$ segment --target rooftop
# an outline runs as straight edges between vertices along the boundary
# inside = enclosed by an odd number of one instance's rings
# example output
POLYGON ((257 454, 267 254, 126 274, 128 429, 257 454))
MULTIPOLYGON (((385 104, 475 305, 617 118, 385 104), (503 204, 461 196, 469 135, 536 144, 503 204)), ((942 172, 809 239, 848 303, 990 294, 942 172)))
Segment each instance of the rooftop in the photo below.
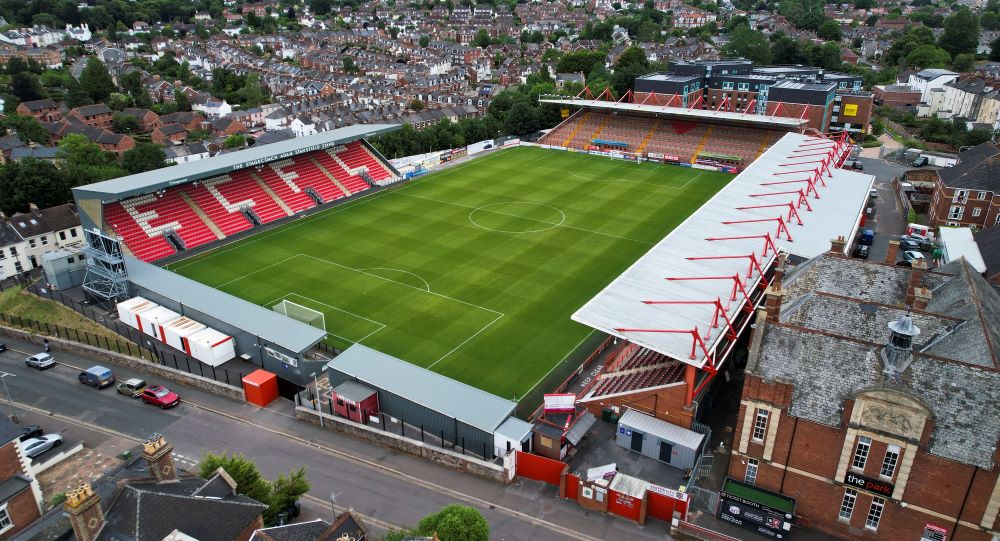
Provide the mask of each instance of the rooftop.
POLYGON ((698 329, 709 353, 726 334, 726 325, 710 326, 716 306, 702 303, 725 299, 726 316, 733 320, 747 301, 743 294, 729 302, 735 280, 715 280, 710 277, 739 277, 746 292, 752 292, 761 281, 759 269, 748 272, 752 253, 761 269, 766 269, 775 256, 773 247, 802 258, 811 258, 828 250, 832 237, 854 238, 874 177, 834 167, 824 186, 815 185, 822 197, 817 199, 814 193, 804 198, 812 211, 807 210, 795 189, 805 193, 809 185, 803 177, 809 178, 818 165, 808 148, 832 149, 833 141, 805 135, 788 133, 572 316, 573 320, 700 368, 709 361, 703 350, 692 355, 692 329, 698 329), (795 206, 803 224, 788 217, 789 206, 795 206), (645 301, 687 301, 692 304, 650 304, 645 301), (786 222, 789 232, 780 232, 778 224, 786 222), (700 278, 704 279, 672 281, 668 278, 700 278), (768 208, 781 203, 785 208, 768 208), (765 243, 769 237, 774 246, 765 243), (795 180, 802 184, 786 184, 795 180))
POLYGON ((405 399, 454 418, 472 427, 492 433, 514 412, 515 402, 497 396, 370 348, 361 344, 354 344, 327 364, 327 370, 335 370, 377 389, 384 389, 405 399))
POLYGON ((761 115, 749 113, 722 111, 717 111, 679 107, 612 102, 608 101, 571 98, 542 97, 539 101, 546 103, 606 110, 621 112, 634 112, 647 114, 656 114, 668 117, 699 121, 707 121, 718 120, 731 123, 743 123, 760 127, 770 127, 788 130, 798 129, 808 122, 804 119, 761 115))
POLYGON ((889 386, 927 404, 935 418, 929 448, 931 454, 992 470, 994 451, 1000 432, 1000 418, 994 413, 1000 404, 1000 374, 995 346, 1000 338, 1000 297, 965 260, 950 264, 924 274, 923 285, 931 290, 932 298, 926 309, 909 311, 913 321, 922 331, 914 345, 913 361, 902 375, 902 383, 896 386, 886 381, 879 353, 889 337, 886 322, 897 319, 907 311, 901 306, 912 270, 825 254, 799 266, 783 280, 786 291, 779 324, 767 324, 761 343, 760 358, 747 369, 762 376, 765 380, 789 382, 794 388, 789 414, 833 427, 841 423, 840 405, 860 391, 889 386))

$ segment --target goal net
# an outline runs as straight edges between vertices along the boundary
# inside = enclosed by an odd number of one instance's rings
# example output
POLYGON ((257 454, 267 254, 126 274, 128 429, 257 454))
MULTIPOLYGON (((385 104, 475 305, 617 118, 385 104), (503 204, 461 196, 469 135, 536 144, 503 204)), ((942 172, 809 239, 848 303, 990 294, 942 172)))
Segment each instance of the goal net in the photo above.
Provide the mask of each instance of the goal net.
POLYGON ((325 331, 326 330, 325 321, 325 317, 323 313, 287 300, 283 300, 272 307, 273 310, 285 316, 302 322, 325 331))

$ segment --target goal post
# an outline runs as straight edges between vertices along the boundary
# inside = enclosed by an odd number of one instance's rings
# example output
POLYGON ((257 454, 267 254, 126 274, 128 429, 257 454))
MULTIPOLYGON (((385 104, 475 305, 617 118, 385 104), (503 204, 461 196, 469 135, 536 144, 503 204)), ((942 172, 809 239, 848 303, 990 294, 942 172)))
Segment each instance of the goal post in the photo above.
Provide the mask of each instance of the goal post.
POLYGON ((278 303, 272 306, 272 310, 285 316, 302 322, 325 331, 326 330, 325 321, 325 316, 321 311, 314 310, 285 299, 278 303))

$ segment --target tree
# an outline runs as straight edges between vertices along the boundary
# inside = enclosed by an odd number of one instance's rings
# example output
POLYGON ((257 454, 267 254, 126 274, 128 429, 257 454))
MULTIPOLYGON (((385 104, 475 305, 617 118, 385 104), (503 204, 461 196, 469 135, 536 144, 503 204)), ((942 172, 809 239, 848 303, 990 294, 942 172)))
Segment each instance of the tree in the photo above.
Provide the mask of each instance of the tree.
POLYGON ((95 57, 90 57, 82 71, 79 79, 81 87, 86 91, 95 102, 103 102, 107 100, 111 93, 117 91, 117 88, 106 68, 103 62, 95 57))
POLYGON ((953 60, 951 68, 960 73, 971 71, 974 66, 975 60, 975 55, 968 53, 963 53, 956 56, 953 60))
POLYGON ((191 106, 190 99, 186 93, 178 89, 174 89, 174 102, 176 105, 178 111, 191 111, 191 106))
POLYGON ((421 48, 426 48, 429 44, 430 40, 429 36, 425 35, 422 35, 419 39, 419 44, 421 48))
POLYGON ((538 130, 538 122, 536 110, 527 100, 522 100, 515 103, 508 112, 503 127, 504 132, 513 135, 526 135, 534 132, 538 130))
POLYGON ((625 94, 632 86, 636 77, 650 72, 650 66, 643 49, 637 46, 632 46, 625 50, 615 63, 611 81, 615 91, 620 95, 625 94))
POLYGON ((227 149, 231 149, 240 148, 246 146, 246 137, 242 134, 237 133, 227 136, 223 142, 223 147, 227 149))
POLYGON ((803 50, 801 42, 786 35, 782 35, 772 43, 771 50, 774 64, 787 65, 804 64, 808 62, 808 58, 803 50))
POLYGON ((767 64, 771 63, 772 55, 767 39, 762 32, 751 29, 745 26, 739 26, 730 34, 730 40, 723 48, 724 56, 741 57, 750 60, 758 64, 767 64))
POLYGON ((272 482, 272 496, 270 505, 278 510, 286 509, 292 506, 301 496, 309 491, 310 486, 306 478, 305 468, 304 467, 294 472, 290 473, 288 477, 281 475, 272 482))
POLYGON ((412 111, 418 112, 423 110, 425 106, 421 100, 415 98, 410 100, 407 107, 412 111))
POLYGON ((990 52, 988 58, 991 61, 1000 61, 1000 37, 998 37, 990 43, 990 52))
POLYGON ((113 110, 119 111, 129 106, 131 101, 129 97, 124 94, 117 92, 111 93, 107 102, 107 106, 113 110))
POLYGON ((834 41, 839 42, 842 38, 842 31, 839 23, 831 19, 829 19, 822 23, 816 31, 819 38, 829 41, 834 41))
POLYGON ((441 509, 438 513, 430 514, 420 521, 417 527, 418 535, 432 535, 436 534, 441 541, 489 541, 489 526, 478 510, 471 507, 455 504, 451 504, 441 509))
POLYGON ((343 69, 345 73, 353 73, 357 71, 357 67, 353 57, 348 56, 344 56, 342 59, 343 69))
POLYGON ((59 170, 50 162, 29 158, 19 161, 14 161, 0 168, 0 199, 3 203, 3 210, 8 213, 28 211, 29 203, 35 203, 42 209, 72 201, 70 177, 59 170))
POLYGON ((125 170, 132 174, 158 169, 164 166, 165 154, 160 146, 150 143, 139 143, 133 148, 125 152, 123 156, 122 165, 125 170))
POLYGON ((477 32, 474 39, 474 43, 477 47, 484 48, 488 47, 491 43, 490 38, 488 31, 484 28, 480 28, 477 32))
POLYGON ((13 94, 21 102, 37 100, 42 99, 45 95, 37 76, 34 74, 26 71, 22 71, 11 76, 11 80, 10 87, 13 94))
POLYGON ((13 130, 22 141, 27 142, 31 141, 43 145, 47 145, 49 141, 49 134, 34 117, 24 115, 14 114, 0 120, 0 128, 13 130))
POLYGON ((118 133, 131 134, 137 132, 140 126, 139 120, 134 116, 121 113, 115 113, 113 117, 112 124, 113 130, 118 133))
POLYGON ((291 473, 287 477, 281 475, 271 483, 262 476, 254 463, 241 454, 230 455, 226 453, 219 455, 205 452, 200 463, 198 476, 204 479, 210 479, 220 467, 237 483, 237 493, 269 505, 264 514, 265 524, 271 525, 275 523, 277 515, 296 501, 310 490, 304 467, 291 473))
POLYGON ((951 61, 951 55, 944 49, 931 45, 921 45, 912 51, 906 56, 905 60, 906 66, 925 68, 943 68, 948 66, 951 61))
POLYGON ((60 140, 58 145, 59 149, 57 154, 64 162, 63 170, 77 185, 111 179, 124 175, 125 171, 117 165, 115 158, 113 154, 103 152, 98 145, 82 135, 70 133, 60 140))
POLYGON ((952 56, 964 53, 975 54, 979 38, 979 25, 975 15, 968 8, 964 6, 944 20, 944 30, 939 39, 938 45, 952 56))

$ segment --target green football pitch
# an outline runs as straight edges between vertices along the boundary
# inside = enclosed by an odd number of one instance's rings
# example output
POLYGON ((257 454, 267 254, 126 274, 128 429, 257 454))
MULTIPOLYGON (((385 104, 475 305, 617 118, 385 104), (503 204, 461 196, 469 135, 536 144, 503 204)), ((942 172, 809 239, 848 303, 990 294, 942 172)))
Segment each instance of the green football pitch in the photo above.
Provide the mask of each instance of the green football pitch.
POLYGON ((593 331, 569 319, 572 314, 729 181, 733 175, 672 166, 611 160, 601 157, 524 147, 499 151, 384 190, 171 265, 173 271, 268 308, 284 299, 323 312, 330 343, 342 348, 357 342, 504 397, 525 396, 593 331))

